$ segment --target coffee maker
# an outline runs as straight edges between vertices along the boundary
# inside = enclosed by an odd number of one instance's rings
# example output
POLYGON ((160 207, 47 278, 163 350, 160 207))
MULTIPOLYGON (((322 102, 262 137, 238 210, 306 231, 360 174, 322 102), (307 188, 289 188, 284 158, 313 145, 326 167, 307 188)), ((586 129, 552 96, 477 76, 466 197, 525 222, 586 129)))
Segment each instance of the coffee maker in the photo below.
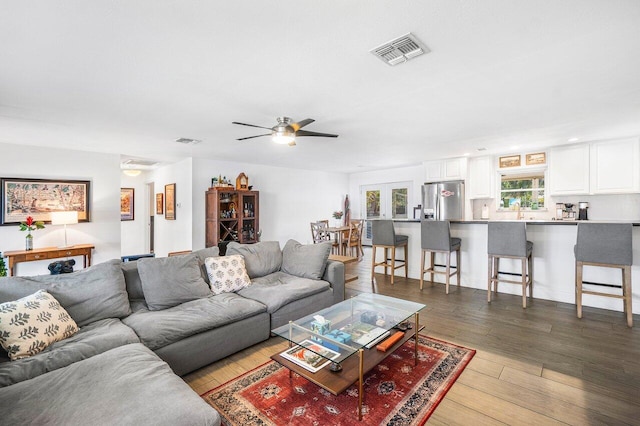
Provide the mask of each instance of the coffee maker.
POLYGON ((587 202, 579 202, 578 220, 588 220, 587 214, 587 210, 589 207, 589 203, 587 202))

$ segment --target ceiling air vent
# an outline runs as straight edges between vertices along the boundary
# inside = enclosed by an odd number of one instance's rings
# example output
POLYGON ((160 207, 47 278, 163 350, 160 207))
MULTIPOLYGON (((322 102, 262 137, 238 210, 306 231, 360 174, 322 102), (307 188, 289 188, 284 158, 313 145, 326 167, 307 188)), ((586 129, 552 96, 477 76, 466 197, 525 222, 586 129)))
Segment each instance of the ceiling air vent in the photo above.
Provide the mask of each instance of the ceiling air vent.
POLYGON ((416 57, 431 52, 428 48, 412 34, 410 33, 388 42, 369 51, 386 63, 392 66, 405 62, 416 57))
POLYGON ((179 138, 175 140, 175 142, 188 145, 193 145, 198 144, 202 141, 200 140, 188 138, 179 138))
POLYGON ((129 159, 124 161, 123 160, 122 165, 124 165, 134 167, 151 167, 156 165, 159 163, 156 161, 151 160, 135 159, 129 159))

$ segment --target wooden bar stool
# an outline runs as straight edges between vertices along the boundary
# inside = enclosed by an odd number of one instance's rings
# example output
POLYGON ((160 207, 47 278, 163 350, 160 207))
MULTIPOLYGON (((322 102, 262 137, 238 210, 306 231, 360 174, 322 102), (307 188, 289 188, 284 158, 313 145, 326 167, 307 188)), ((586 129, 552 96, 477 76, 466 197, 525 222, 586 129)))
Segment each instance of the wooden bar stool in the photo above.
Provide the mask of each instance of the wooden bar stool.
POLYGON ((407 262, 408 256, 408 236, 404 235, 396 235, 392 220, 372 220, 372 257, 371 280, 373 284, 375 267, 380 266, 384 266, 384 274, 387 275, 387 268, 391 268, 391 283, 393 286, 395 270, 404 266, 405 270, 405 277, 408 277, 408 266, 407 262), (398 260, 403 263, 396 265, 396 248, 404 247, 404 260, 398 260), (376 263, 376 248, 384 248, 384 261, 376 263), (391 251, 391 258, 388 254, 389 248, 391 251))
POLYGON ((533 243, 526 240, 526 224, 523 222, 488 222, 488 288, 487 299, 489 303, 491 302, 492 290, 492 283, 494 288, 493 291, 498 292, 498 283, 502 282, 514 284, 518 284, 522 286, 522 305, 526 310, 527 304, 526 288, 529 287, 529 297, 533 298, 533 268, 532 255, 533 243), (513 273, 500 272, 499 269, 500 258, 504 258, 517 259, 521 260, 521 274, 513 273), (498 278, 500 274, 521 276, 521 280, 518 281, 498 278))
POLYGON ((451 238, 449 221, 434 221, 430 220, 421 222, 421 249, 422 247, 421 262, 420 289, 423 290, 424 274, 430 272, 430 281, 433 283, 434 274, 444 274, 446 279, 445 284, 445 288, 446 294, 449 294, 450 277, 456 275, 458 287, 460 284, 460 268, 461 238, 451 238), (435 260, 436 253, 441 253, 445 254, 446 260, 446 265, 436 265, 435 260), (451 274, 451 253, 456 252, 456 260, 455 271, 451 274), (430 268, 425 269, 426 252, 430 252, 430 268), (435 266, 443 266, 447 269, 444 271, 436 270, 435 266))
POLYGON ((586 294, 623 299, 623 305, 628 327, 633 327, 631 270, 632 264, 632 224, 590 223, 578 223, 577 242, 574 250, 576 261, 576 273, 575 277, 577 317, 582 319, 582 295, 586 294), (622 271, 622 281, 621 285, 590 282, 583 281, 583 269, 584 265, 598 267, 616 268, 622 271), (597 285, 622 289, 623 295, 584 289, 583 285, 597 285))

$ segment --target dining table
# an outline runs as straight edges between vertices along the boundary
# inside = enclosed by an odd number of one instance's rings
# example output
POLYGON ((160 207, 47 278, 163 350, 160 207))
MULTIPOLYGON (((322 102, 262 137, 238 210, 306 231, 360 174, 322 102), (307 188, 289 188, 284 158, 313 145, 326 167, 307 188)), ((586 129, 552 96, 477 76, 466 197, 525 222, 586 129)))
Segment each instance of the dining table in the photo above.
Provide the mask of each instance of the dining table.
POLYGON ((349 238, 348 232, 351 227, 347 225, 343 226, 333 227, 329 227, 325 230, 334 235, 334 239, 338 246, 338 255, 345 255, 346 251, 345 250, 345 246, 344 241, 349 238))

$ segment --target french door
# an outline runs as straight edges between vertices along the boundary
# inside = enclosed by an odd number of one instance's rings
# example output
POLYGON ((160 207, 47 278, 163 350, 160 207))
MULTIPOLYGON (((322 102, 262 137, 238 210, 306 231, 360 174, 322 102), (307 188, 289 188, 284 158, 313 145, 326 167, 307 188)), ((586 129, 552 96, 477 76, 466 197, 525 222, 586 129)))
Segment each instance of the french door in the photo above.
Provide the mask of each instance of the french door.
POLYGON ((371 220, 382 219, 409 219, 409 207, 408 203, 411 198, 410 193, 412 182, 396 182, 361 186, 360 190, 361 208, 361 215, 365 220, 365 228, 362 242, 366 245, 371 245, 372 231, 371 220))

